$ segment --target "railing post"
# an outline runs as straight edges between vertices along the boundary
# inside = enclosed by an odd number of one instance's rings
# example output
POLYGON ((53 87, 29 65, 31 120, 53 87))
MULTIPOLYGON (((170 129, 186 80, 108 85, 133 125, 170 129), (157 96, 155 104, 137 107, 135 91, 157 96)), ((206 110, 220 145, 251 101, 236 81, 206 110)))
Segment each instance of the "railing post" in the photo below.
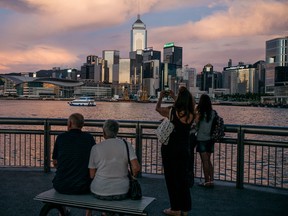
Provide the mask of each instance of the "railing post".
POLYGON ((50 153, 51 145, 50 147, 51 140, 50 135, 51 127, 47 119, 44 122, 44 172, 46 172, 46 173, 51 171, 50 162, 50 153))
POLYGON ((236 188, 242 189, 243 188, 244 178, 244 142, 244 131, 241 126, 239 126, 237 134, 237 170, 236 188))
MULTIPOLYGON (((140 125, 139 121, 138 120, 136 127, 136 152, 137 158, 139 162, 141 167, 142 167, 142 130, 143 130, 141 126, 140 125)), ((141 177, 142 173, 141 170, 138 176, 141 177)))

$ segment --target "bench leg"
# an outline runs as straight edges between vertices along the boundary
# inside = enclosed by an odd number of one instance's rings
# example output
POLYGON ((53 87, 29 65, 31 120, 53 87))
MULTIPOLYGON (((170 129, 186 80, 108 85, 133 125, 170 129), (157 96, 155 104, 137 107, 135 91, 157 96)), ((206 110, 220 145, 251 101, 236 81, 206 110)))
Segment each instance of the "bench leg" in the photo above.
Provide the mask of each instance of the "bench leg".
POLYGON ((57 209, 59 213, 61 213, 62 216, 66 216, 66 210, 64 206, 57 204, 49 203, 45 203, 40 212, 39 216, 47 216, 49 212, 53 209, 57 209))

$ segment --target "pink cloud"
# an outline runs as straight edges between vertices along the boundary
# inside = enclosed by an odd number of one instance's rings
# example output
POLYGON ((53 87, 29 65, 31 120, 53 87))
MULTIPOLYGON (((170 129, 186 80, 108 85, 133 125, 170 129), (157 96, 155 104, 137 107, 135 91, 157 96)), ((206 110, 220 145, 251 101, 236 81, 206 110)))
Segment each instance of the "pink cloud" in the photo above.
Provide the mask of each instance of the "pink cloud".
MULTIPOLYGON (((0 53, 0 73, 6 72, 25 65, 32 70, 42 69, 41 67, 52 67, 62 65, 76 66, 80 67, 85 60, 77 57, 92 54, 101 55, 103 49, 119 49, 122 57, 128 57, 130 37, 130 29, 122 29, 116 33, 112 30, 124 24, 138 13, 149 15, 149 12, 166 11, 177 9, 181 13, 181 8, 207 6, 213 8, 222 5, 221 10, 207 16, 203 16, 201 20, 194 22, 192 20, 177 26, 164 26, 153 29, 148 27, 148 45, 162 52, 164 43, 174 41, 176 45, 184 47, 184 63, 196 67, 199 72, 207 62, 218 66, 219 70, 225 65, 229 58, 235 58, 234 62, 241 61, 253 62, 265 58, 265 41, 276 37, 288 35, 288 18, 287 14, 288 8, 288 1, 264 0, 244 1, 224 0, 177 0, 139 0, 139 11, 137 1, 133 0, 107 0, 103 1, 75 0, 71 1, 65 0, 60 1, 34 0, 18 0, 0 1, 0 7, 13 11, 15 13, 8 14, 0 26, 1 35, 0 42, 1 46, 0 53), (6 56, 16 56, 14 61, 6 56)), ((181 14, 174 19, 181 19, 181 14)))
MULTIPOLYGON (((177 26, 168 26, 152 29, 149 33, 149 38, 152 38, 151 42, 157 49, 162 50, 163 45, 167 42, 175 41, 176 45, 184 47, 184 63, 197 68, 198 71, 202 70, 203 66, 208 63, 219 65, 220 61, 225 67, 228 59, 233 57, 239 61, 244 61, 247 63, 254 63, 259 60, 265 60, 265 41, 277 37, 282 37, 288 35, 288 18, 287 14, 288 8, 288 3, 270 1, 234 1, 229 3, 229 10, 218 12, 202 19, 196 22, 189 22, 185 24, 177 26)), ((223 70, 218 65, 217 70, 223 70)))

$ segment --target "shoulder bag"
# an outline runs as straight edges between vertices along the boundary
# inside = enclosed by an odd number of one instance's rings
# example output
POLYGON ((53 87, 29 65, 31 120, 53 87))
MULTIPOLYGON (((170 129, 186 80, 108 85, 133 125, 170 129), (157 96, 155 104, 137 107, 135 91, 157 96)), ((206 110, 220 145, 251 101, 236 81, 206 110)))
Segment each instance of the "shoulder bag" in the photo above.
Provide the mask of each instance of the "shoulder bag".
POLYGON ((141 186, 138 181, 133 175, 132 167, 129 154, 129 150, 127 142, 125 139, 123 139, 124 143, 125 143, 128 157, 128 161, 130 168, 130 172, 128 169, 129 185, 129 189, 128 193, 129 197, 133 200, 138 200, 142 198, 142 193, 141 186))
POLYGON ((211 131, 211 138, 213 142, 219 142, 224 138, 225 134, 224 130, 225 130, 224 122, 223 118, 219 116, 217 112, 215 110, 215 116, 212 122, 211 131))
POLYGON ((172 107, 169 112, 169 118, 165 118, 158 127, 155 131, 156 137, 157 135, 158 140, 161 144, 166 145, 168 144, 170 135, 173 132, 174 128, 174 124, 170 121, 172 121, 172 117, 171 112, 172 114, 172 107))

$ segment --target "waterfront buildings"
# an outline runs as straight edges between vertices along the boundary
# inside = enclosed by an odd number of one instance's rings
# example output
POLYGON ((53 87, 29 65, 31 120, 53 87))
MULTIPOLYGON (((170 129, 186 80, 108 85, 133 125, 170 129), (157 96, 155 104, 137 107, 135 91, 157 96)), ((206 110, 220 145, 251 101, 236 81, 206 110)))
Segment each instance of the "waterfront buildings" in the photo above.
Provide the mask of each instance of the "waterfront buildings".
POLYGON ((97 65, 98 61, 98 56, 94 55, 90 55, 86 57, 86 63, 81 66, 80 78, 84 80, 89 80, 93 81, 94 79, 95 74, 96 70, 95 65, 97 65))
POLYGON ((195 96, 199 91, 199 89, 196 84, 197 74, 196 69, 188 66, 189 65, 185 65, 180 71, 181 72, 177 74, 178 81, 179 83, 179 87, 182 86, 184 86, 188 88, 191 93, 195 96))
POLYGON ((253 64, 245 64, 242 62, 235 66, 232 65, 232 60, 230 59, 227 66, 220 72, 215 71, 212 64, 206 64, 198 75, 196 69, 187 65, 183 66, 183 48, 171 42, 164 44, 162 52, 147 46, 147 31, 146 26, 142 21, 139 14, 136 20, 133 24, 131 30, 129 58, 121 58, 119 50, 102 50, 102 57, 92 54, 87 56, 86 61, 81 67, 80 71, 73 68, 62 69, 55 67, 51 70, 41 70, 33 74, 33 78, 49 78, 73 80, 81 82, 81 86, 74 86, 74 91, 65 89, 60 82, 59 87, 53 83, 54 87, 49 84, 41 84, 41 82, 33 82, 20 78, 23 82, 22 84, 14 83, 13 79, 6 80, 4 87, 0 87, 5 94, 20 95, 38 94, 37 91, 43 95, 52 95, 60 97, 85 94, 97 97, 112 97, 114 93, 121 96, 129 94, 129 99, 139 93, 139 91, 145 91, 148 96, 157 96, 158 92, 165 88, 169 88, 176 92, 179 87, 183 85, 189 88, 194 95, 199 95, 203 93, 207 93, 214 97, 214 95, 233 94, 259 93, 263 94, 266 93, 271 94, 269 101, 271 97, 280 98, 288 97, 288 79, 287 44, 288 36, 274 39, 266 41, 266 61, 260 60, 253 64), (39 89, 35 92, 36 87, 39 89))
POLYGON ((243 62, 239 62, 239 64, 235 66, 225 67, 224 68, 222 73, 224 82, 223 83, 223 87, 229 89, 230 89, 230 94, 239 94, 254 93, 258 93, 259 76, 257 70, 250 64, 244 64, 243 62))
POLYGON ((214 69, 213 65, 209 63, 205 65, 202 71, 199 75, 199 87, 201 91, 205 91, 210 93, 211 89, 213 90, 214 89, 222 88, 222 73, 214 71, 214 69))
POLYGON ((266 60, 265 83, 265 93, 269 94, 270 96, 261 97, 261 103, 284 104, 288 104, 288 56, 287 58, 288 52, 288 36, 285 37, 276 38, 266 41, 266 60))
POLYGON ((265 84, 266 68, 266 62, 262 60, 260 60, 253 64, 253 66, 256 70, 256 72, 259 76, 259 80, 258 89, 259 87, 258 93, 260 94, 264 94, 265 92, 265 84))
POLYGON ((32 97, 39 98, 49 97, 58 98, 68 98, 73 97, 74 91, 75 88, 84 84, 81 82, 72 80, 55 78, 37 78, 26 76, 2 75, 0 76, 4 81, 4 95, 11 96, 18 96, 30 98, 32 97))
POLYGON ((274 96, 279 96, 284 95, 288 96, 288 56, 287 58, 288 52, 288 36, 285 37, 277 38, 266 41, 266 63, 265 92, 268 93, 276 95, 274 96))

